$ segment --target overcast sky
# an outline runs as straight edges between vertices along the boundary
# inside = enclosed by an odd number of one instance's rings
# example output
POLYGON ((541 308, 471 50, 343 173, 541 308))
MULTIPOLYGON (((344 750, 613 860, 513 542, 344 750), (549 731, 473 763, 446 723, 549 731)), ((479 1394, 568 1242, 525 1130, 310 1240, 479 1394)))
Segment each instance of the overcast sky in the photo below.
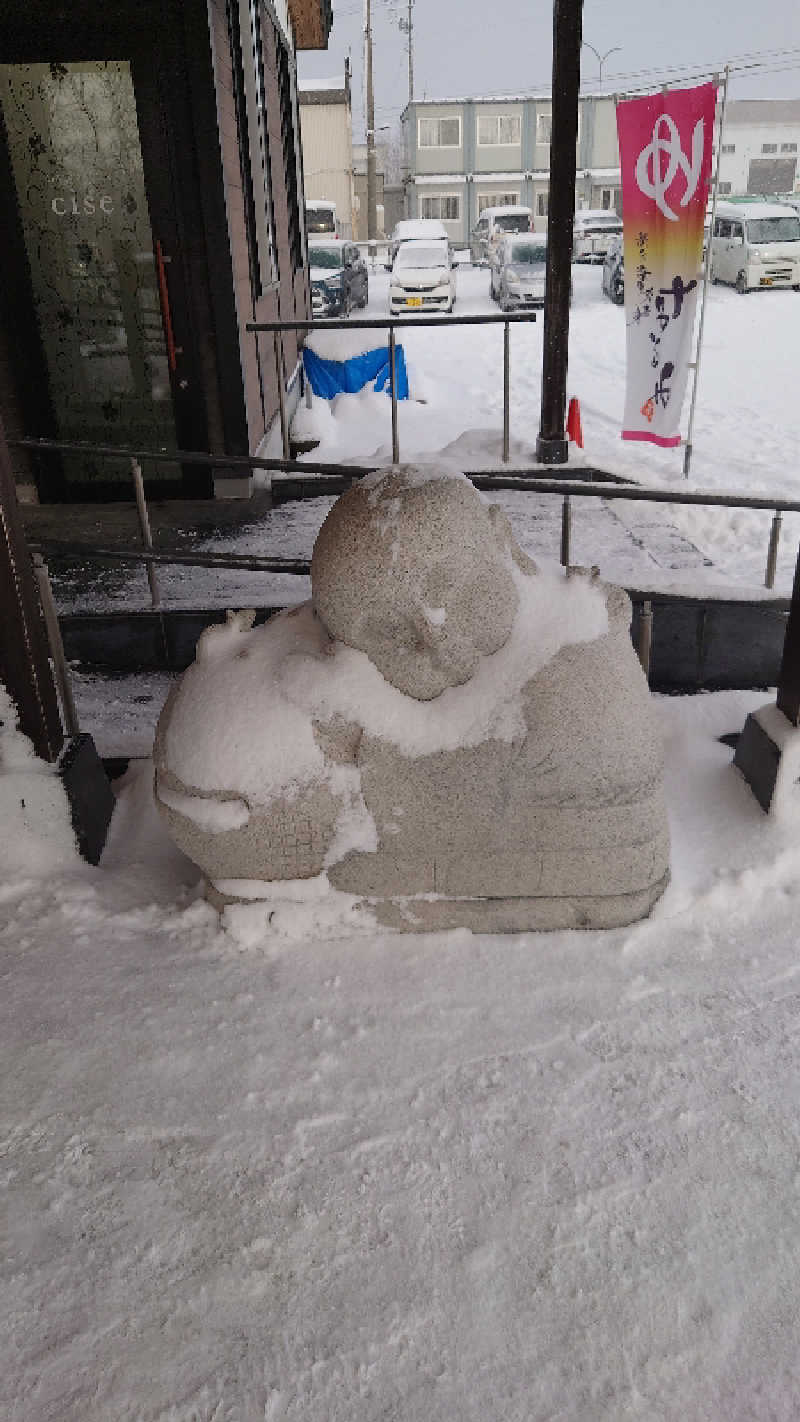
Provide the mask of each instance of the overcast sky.
MULTIPOLYGON (((640 87, 649 82, 645 70, 679 83, 681 72, 667 73, 671 66, 683 67, 683 75, 749 56, 764 61, 766 68, 732 78, 731 97, 800 97, 800 3, 796 0, 622 0, 584 0, 583 36, 601 55, 618 46, 603 64, 603 89, 640 87)), ((458 96, 549 89, 552 63, 552 9, 547 0, 414 0, 414 97, 458 96)), ((376 125, 395 125, 408 96, 407 44, 397 20, 407 17, 408 0, 372 0, 376 125)), ((354 137, 363 139, 363 0, 333 0, 334 23, 327 52, 299 54, 299 78, 316 79, 341 76, 349 52, 353 69, 354 137)), ((597 87, 598 61, 588 49, 582 51, 582 81, 587 90, 597 87)))

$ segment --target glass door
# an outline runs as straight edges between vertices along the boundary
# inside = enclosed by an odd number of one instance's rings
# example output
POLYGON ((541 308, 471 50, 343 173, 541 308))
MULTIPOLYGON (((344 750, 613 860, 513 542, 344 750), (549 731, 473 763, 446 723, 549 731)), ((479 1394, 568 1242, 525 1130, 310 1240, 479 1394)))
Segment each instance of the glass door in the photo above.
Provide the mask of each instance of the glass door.
MULTIPOLYGON (((177 350, 170 312, 170 286, 179 276, 168 269, 160 244, 154 241, 146 190, 131 64, 123 60, 91 60, 61 63, 0 64, 0 98, 13 185, 30 276, 33 312, 46 372, 51 425, 60 440, 163 450, 167 456, 178 447, 174 393, 189 382, 175 380, 177 350)), ((115 480, 129 484, 129 462, 80 455, 63 459, 65 484, 88 486, 115 480)), ((145 470, 150 481, 180 479, 180 468, 167 457, 160 467, 145 470)))

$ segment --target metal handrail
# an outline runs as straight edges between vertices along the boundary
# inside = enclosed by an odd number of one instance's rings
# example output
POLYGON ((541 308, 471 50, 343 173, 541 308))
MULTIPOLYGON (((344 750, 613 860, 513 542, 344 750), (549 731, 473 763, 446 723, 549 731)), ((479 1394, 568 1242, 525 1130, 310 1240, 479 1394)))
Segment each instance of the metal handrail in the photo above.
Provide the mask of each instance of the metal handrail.
POLYGON ((536 322, 536 310, 525 310, 516 313, 463 315, 458 316, 439 314, 430 316, 362 318, 309 319, 271 322, 247 322, 245 328, 250 334, 272 333, 278 381, 279 413, 284 457, 288 458, 290 452, 284 381, 282 377, 282 355, 280 335, 283 331, 312 331, 317 329, 388 330, 389 360, 389 389, 391 403, 392 461, 399 463, 399 441, 395 333, 397 329, 410 329, 414 327, 504 325, 503 354, 503 426, 502 459, 506 464, 510 457, 510 356, 509 325, 536 322))

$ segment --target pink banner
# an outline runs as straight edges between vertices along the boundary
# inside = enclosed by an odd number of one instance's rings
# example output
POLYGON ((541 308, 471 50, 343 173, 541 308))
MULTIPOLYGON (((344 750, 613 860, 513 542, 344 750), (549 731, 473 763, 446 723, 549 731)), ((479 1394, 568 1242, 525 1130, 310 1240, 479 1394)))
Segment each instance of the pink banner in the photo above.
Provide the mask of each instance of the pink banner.
POLYGON ((703 228, 710 183, 716 90, 712 82, 692 89, 679 89, 618 103, 617 116, 622 181, 627 362, 626 396, 622 438, 670 446, 681 444, 680 420, 691 355, 692 333, 702 266, 703 228))

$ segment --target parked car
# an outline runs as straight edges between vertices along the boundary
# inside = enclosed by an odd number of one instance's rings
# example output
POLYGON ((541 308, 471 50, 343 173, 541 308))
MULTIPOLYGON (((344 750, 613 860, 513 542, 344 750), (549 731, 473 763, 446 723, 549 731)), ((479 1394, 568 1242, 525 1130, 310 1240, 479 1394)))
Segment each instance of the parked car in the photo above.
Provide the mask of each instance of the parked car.
POLYGON ((623 305, 624 301, 624 250, 622 238, 618 236, 609 246, 603 263, 602 274, 602 289, 605 295, 615 304, 623 305))
POLYGON ((529 233, 503 237, 490 257, 490 289, 492 298, 498 301, 503 311, 509 311, 527 306, 544 306, 547 243, 545 235, 529 233))
POLYGON ((791 287, 800 291, 800 214, 783 204, 760 202, 738 204, 721 202, 717 204, 711 241, 711 281, 730 283, 742 294, 758 288, 791 287))
POLYGON ((414 310, 429 310, 452 311, 456 297, 455 275, 447 246, 443 241, 426 243, 415 241, 402 244, 396 254, 390 278, 390 314, 395 315, 404 314, 414 310))
POLYGON ((484 208, 470 236, 470 257, 473 265, 486 265, 489 261, 491 252, 504 235, 526 233, 532 231, 532 213, 529 207, 513 205, 484 208))
POLYGON ((415 242, 419 241, 429 243, 433 240, 442 240, 449 243, 447 231, 442 221, 431 219, 405 219, 396 223, 390 238, 388 252, 387 269, 391 270, 396 255, 401 245, 407 242, 415 242))
POLYGON ((573 261, 580 263, 600 263, 604 261, 612 241, 623 232, 622 219, 612 211, 581 209, 574 214, 573 245, 573 261))
POLYGON ((342 314, 347 315, 352 308, 366 306, 368 298, 368 271, 357 246, 353 243, 334 239, 327 241, 317 240, 309 241, 308 249, 313 316, 330 317, 342 314))

